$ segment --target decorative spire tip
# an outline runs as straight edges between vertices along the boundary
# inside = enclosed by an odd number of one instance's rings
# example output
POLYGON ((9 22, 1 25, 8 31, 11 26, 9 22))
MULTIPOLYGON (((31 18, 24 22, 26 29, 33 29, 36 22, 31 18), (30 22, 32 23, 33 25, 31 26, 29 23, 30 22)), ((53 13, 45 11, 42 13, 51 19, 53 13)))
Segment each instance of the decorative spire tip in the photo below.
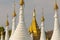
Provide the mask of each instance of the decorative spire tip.
POLYGON ((58 10, 59 8, 57 4, 57 0, 55 0, 54 10, 58 10))
POLYGON ((36 11, 34 7, 33 15, 35 18, 36 15, 36 11))
POLYGON ((7 15, 6 26, 9 26, 8 17, 8 15, 7 15))
POLYGON ((44 9, 42 7, 42 13, 41 22, 44 22, 45 19, 43 15, 44 15, 43 11, 44 13, 44 9))
POLYGON ((14 13, 12 15, 14 18, 16 16, 15 7, 16 3, 15 5, 15 0, 14 1, 14 13))
POLYGON ((24 0, 20 0, 20 5, 24 5, 24 0))

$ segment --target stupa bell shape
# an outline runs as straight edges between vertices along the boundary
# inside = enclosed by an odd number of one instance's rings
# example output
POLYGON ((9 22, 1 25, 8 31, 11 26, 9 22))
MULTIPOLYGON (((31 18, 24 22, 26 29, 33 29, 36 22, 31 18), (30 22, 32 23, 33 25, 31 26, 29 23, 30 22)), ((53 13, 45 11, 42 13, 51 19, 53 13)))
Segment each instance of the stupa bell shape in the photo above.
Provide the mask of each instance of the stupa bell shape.
MULTIPOLYGON (((54 28, 51 40, 60 40, 60 32, 59 21, 58 16, 59 18, 58 13, 58 9, 55 9, 54 21, 54 28)), ((54 4, 56 5, 58 4, 54 4)), ((57 7, 58 7, 59 6, 57 6, 57 7)))
POLYGON ((5 35, 5 40, 9 40, 9 31, 8 33, 9 27, 8 16, 7 17, 6 23, 6 27, 5 32, 6 30, 5 35))
POLYGON ((46 36, 45 32, 44 21, 45 20, 44 16, 42 16, 41 21, 41 33, 40 40, 46 40, 46 36))
POLYGON ((19 18, 19 22, 15 31, 9 40, 33 40, 31 38, 25 25, 24 18, 24 4, 21 3, 25 1, 19 0, 21 1, 20 5, 20 9, 19 18))

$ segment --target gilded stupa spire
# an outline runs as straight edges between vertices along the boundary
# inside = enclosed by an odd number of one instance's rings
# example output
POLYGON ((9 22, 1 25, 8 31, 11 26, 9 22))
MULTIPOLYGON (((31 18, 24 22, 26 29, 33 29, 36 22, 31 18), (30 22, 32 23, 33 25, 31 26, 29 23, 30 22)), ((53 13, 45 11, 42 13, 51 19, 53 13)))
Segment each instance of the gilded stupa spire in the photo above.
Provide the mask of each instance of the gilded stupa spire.
POLYGON ((30 34, 33 34, 34 38, 33 36, 33 40, 36 39, 34 40, 39 40, 40 36, 40 30, 36 20, 36 12, 35 7, 33 11, 33 16, 31 24, 29 28, 30 29, 28 29, 30 34))
POLYGON ((15 0, 14 1, 14 11, 12 15, 14 18, 16 16, 15 7, 16 3, 15 5, 15 0))
POLYGON ((6 22, 6 26, 9 26, 8 18, 8 14, 7 16, 6 22))
POLYGON ((55 0, 54 10, 60 9, 59 8, 57 4, 57 0, 55 0))
POLYGON ((44 22, 45 18, 44 17, 44 9, 42 7, 42 13, 41 22, 44 22))
POLYGON ((24 5, 24 0, 20 0, 20 5, 24 5))

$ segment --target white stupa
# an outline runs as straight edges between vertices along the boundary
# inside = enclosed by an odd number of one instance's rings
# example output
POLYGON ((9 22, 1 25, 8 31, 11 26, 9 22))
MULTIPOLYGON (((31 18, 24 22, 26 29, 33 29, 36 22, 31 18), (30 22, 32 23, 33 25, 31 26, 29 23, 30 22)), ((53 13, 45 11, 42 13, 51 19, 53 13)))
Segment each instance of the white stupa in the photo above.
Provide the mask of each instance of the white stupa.
POLYGON ((6 30, 5 35, 5 40, 9 40, 9 31, 8 33, 9 27, 8 17, 7 15, 6 25, 5 29, 6 27, 5 32, 6 30))
MULTIPOLYGON (((59 27, 59 19, 58 18, 59 16, 58 16, 58 6, 57 3, 55 2, 54 10, 55 10, 55 15, 54 15, 54 30, 53 30, 53 34, 51 40, 60 40, 60 27, 59 27)), ((55 0, 56 1, 56 0, 55 0)))
POLYGON ((20 0, 20 9, 19 18, 19 22, 15 31, 9 40, 33 40, 31 38, 25 25, 24 18, 24 0, 20 0))
POLYGON ((3 32, 1 32, 1 40, 3 40, 3 32))
POLYGON ((13 16, 12 21, 12 31, 11 36, 14 32, 16 27, 16 17, 15 6, 15 0, 14 1, 14 13, 11 15, 13 16))
POLYGON ((44 16, 42 16, 41 21, 41 35, 40 40, 46 40, 46 36, 44 26, 44 20, 45 20, 44 16))

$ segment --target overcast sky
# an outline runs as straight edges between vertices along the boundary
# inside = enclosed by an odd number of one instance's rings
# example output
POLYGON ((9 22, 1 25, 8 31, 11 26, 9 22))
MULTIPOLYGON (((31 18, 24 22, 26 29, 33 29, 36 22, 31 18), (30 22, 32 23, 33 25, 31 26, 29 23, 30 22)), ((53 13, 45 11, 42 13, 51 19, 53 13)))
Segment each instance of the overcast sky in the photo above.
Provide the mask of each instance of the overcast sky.
MULTIPOLYGON (((44 12, 45 20, 45 30, 52 30, 53 29, 54 19, 54 0, 23 0, 25 1, 24 10, 24 15, 25 19, 26 27, 29 27, 31 23, 32 19, 32 14, 34 7, 36 10, 36 17, 39 28, 40 26, 41 28, 40 23, 41 25, 41 20, 40 20, 42 13, 42 8, 44 8, 44 12)), ((13 9, 14 0, 0 0, 0 25, 3 25, 5 28, 5 23, 7 15, 8 13, 9 25, 10 23, 9 27, 11 30, 12 22, 12 15, 13 11, 14 7, 13 9)), ((16 2, 16 8, 15 6, 17 16, 16 17, 16 24, 18 24, 18 16, 20 9, 19 11, 20 5, 19 4, 19 0, 15 0, 16 2)), ((60 0, 57 0, 58 6, 60 7, 60 0)), ((59 20, 60 20, 60 12, 58 12, 59 16, 59 20)), ((58 11, 60 11, 60 8, 59 9, 58 11)), ((60 23, 60 22, 59 22, 59 23, 60 23)))

